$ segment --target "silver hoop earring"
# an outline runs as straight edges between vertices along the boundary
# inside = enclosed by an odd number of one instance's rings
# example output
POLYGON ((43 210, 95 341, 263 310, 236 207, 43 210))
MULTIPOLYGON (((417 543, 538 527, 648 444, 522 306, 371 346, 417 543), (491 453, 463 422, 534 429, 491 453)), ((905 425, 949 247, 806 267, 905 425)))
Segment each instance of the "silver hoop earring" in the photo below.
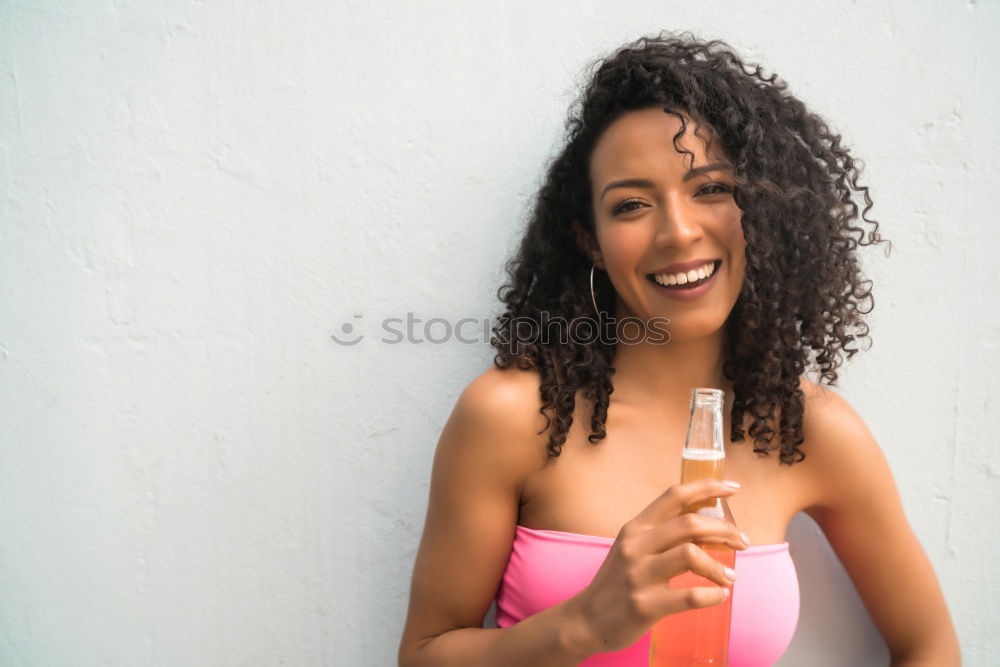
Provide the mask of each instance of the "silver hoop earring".
POLYGON ((594 263, 591 270, 590 275, 590 291, 592 299, 592 303, 599 322, 601 318, 601 314, 598 308, 596 303, 596 299, 594 287, 594 272, 596 268, 596 263, 594 263))

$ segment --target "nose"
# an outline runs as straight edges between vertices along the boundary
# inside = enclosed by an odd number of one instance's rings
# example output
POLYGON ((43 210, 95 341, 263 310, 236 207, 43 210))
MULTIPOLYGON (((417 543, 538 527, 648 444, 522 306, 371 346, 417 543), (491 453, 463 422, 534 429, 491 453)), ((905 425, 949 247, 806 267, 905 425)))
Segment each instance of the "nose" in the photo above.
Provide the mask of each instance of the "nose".
POLYGON ((656 234, 654 241, 656 248, 662 248, 675 247, 682 248, 699 240, 703 237, 704 231, 701 223, 697 218, 696 212, 676 201, 672 202, 668 201, 658 210, 656 234))

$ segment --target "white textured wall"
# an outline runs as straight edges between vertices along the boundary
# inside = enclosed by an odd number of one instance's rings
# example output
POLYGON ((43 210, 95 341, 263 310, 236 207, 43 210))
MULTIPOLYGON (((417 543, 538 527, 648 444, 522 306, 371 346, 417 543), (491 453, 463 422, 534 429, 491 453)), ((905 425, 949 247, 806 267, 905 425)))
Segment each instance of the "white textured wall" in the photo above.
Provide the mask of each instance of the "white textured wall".
MULTIPOLYGON (((0 665, 393 665, 438 433, 459 391, 492 358, 488 345, 379 344, 374 322, 410 311, 424 318, 491 315, 501 262, 516 238, 526 203, 555 144, 584 63, 626 41, 663 27, 724 38, 780 76, 841 132, 865 163, 883 233, 896 245, 890 259, 871 251, 865 259, 876 282, 875 347, 847 366, 842 391, 867 421, 892 463, 911 522, 940 575, 970 666, 1000 663, 996 633, 998 456, 992 442, 1000 408, 995 392, 1000 342, 997 194, 998 7, 986 2, 798 3, 630 2, 552 3, 266 2, 3 1, 0 14, 0 665), (368 336, 357 345, 341 348, 328 339, 346 321, 368 336)), ((807 518, 790 527, 805 596, 799 631, 783 665, 885 665, 884 649, 830 549, 807 518)))

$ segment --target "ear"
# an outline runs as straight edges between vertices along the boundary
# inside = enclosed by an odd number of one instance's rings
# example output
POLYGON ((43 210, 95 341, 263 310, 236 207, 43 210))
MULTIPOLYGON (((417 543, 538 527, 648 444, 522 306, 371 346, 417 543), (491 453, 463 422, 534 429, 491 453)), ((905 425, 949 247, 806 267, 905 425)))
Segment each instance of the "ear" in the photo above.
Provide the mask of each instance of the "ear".
POLYGON ((573 220, 571 226, 574 232, 576 242, 578 247, 585 255, 591 263, 595 263, 598 268, 604 269, 605 265, 598 246, 592 235, 583 229, 578 220, 573 220))

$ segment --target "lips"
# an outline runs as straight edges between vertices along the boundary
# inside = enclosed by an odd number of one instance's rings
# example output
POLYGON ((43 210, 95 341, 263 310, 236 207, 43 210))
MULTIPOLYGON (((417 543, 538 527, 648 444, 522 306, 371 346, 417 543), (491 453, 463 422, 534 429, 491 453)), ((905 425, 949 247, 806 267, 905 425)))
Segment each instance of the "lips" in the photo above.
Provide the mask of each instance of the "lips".
POLYGON ((657 283, 651 273, 647 278, 654 288, 656 292, 672 300, 686 302, 696 301, 709 292, 718 281, 721 273, 722 260, 716 260, 715 269, 709 277, 682 285, 663 286, 657 283))
POLYGON ((671 274, 685 272, 702 266, 709 263, 714 263, 718 266, 721 260, 717 258, 701 258, 688 261, 675 263, 653 271, 650 276, 657 274, 669 273, 671 274))
POLYGON ((693 264, 690 262, 671 265, 673 267, 687 267, 669 271, 663 270, 652 273, 646 275, 648 280, 659 286, 665 286, 656 281, 656 276, 661 274, 668 273, 672 275, 678 273, 685 273, 690 270, 700 268, 708 264, 712 264, 712 275, 705 279, 699 279, 692 282, 688 282, 683 285, 677 284, 668 286, 674 289, 682 289, 686 286, 696 286, 703 283, 712 277, 720 268, 722 264, 722 260, 717 259, 715 260, 706 260, 702 263, 697 263, 693 264))

